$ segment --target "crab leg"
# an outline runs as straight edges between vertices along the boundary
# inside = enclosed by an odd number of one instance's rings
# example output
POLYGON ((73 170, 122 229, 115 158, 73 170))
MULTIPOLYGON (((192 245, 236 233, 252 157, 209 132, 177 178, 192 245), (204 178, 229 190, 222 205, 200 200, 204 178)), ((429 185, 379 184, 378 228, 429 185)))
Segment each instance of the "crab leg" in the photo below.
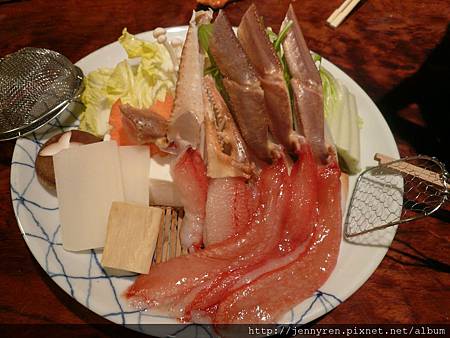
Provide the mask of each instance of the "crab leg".
POLYGON ((298 128, 310 143, 316 158, 320 160, 322 163, 326 163, 328 152, 325 145, 324 134, 324 119, 323 102, 322 85, 319 73, 312 58, 304 38, 292 6, 290 5, 282 25, 282 29, 290 20, 293 24, 283 42, 284 54, 292 77, 291 82, 297 109, 296 120, 298 128))
POLYGON ((279 157, 281 153, 281 149, 269 139, 269 124, 263 90, 255 72, 236 37, 228 20, 221 10, 214 23, 214 27, 212 37, 210 41, 210 50, 219 69, 224 77, 223 82, 230 99, 231 109, 244 139, 250 149, 258 158, 269 162, 274 157, 279 157))
POLYGON ((215 83, 211 76, 208 75, 204 77, 203 90, 203 95, 205 111, 205 134, 206 154, 205 158, 207 163, 208 176, 212 178, 231 177, 242 176, 248 178, 252 172, 252 167, 248 159, 247 150, 246 146, 222 97, 216 88, 215 83))
POLYGON ((201 247, 203 239, 203 230, 205 218, 205 210, 208 187, 208 179, 206 175, 206 168, 202 159, 198 151, 189 147, 180 154, 172 164, 171 169, 171 173, 184 207, 185 215, 183 219, 180 235, 181 245, 190 252, 194 252, 201 247))
MULTIPOLYGON (((164 310, 168 305, 181 303, 183 305, 221 276, 226 276, 235 270, 256 264, 273 251, 277 249, 278 240, 282 234, 283 220, 286 211, 289 179, 284 161, 280 159, 273 164, 264 168, 261 173, 257 182, 258 198, 258 206, 247 229, 219 243, 214 244, 193 254, 180 256, 163 263, 153 266, 148 275, 141 275, 127 291, 126 295, 133 303, 141 308, 157 308, 164 310)), ((180 317, 180 311, 175 316, 180 317)), ((195 192, 191 196, 198 196, 195 192)))
POLYGON ((182 52, 175 97, 174 106, 168 129, 168 140, 184 143, 197 148, 202 143, 201 134, 204 117, 202 94, 202 85, 204 56, 200 51, 198 39, 198 28, 196 18, 203 22, 208 22, 211 17, 211 13, 207 12, 194 12, 190 21, 188 30, 182 52))
POLYGON ((217 309, 214 320, 217 323, 276 323, 281 316, 294 306, 310 296, 325 283, 335 267, 338 257, 341 238, 341 222, 339 168, 337 164, 333 159, 328 165, 319 167, 317 171, 317 182, 318 222, 314 229, 313 235, 309 238, 308 249, 293 262, 277 270, 272 271, 262 276, 253 282, 230 294, 222 300, 217 309))
POLYGON ((238 29, 238 38, 246 54, 255 68, 264 91, 264 96, 268 112, 270 131, 277 141, 293 153, 299 149, 299 136, 293 129, 293 125, 289 93, 288 89, 284 80, 282 66, 272 44, 268 39, 262 19, 257 12, 256 7, 253 3, 244 15, 238 29))

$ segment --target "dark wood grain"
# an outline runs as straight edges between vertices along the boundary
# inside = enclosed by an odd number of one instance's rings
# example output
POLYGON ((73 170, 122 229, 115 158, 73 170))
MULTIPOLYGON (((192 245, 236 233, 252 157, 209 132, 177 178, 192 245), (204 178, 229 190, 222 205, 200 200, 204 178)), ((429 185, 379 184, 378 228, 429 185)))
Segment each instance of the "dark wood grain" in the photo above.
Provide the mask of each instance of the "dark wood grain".
MULTIPOLYGON (((423 1, 405 0, 401 1, 373 0, 365 2, 336 30, 327 27, 324 22, 341 1, 292 0, 310 47, 340 67, 363 87, 382 110, 395 136, 401 155, 424 153, 437 156, 448 163, 448 99, 449 59, 449 32, 450 2, 434 0, 423 1)), ((335 310, 317 321, 323 323, 449 323, 450 299, 450 243, 449 212, 447 208, 436 216, 418 221, 400 228, 389 252, 377 270, 359 290, 335 310)), ((26 46, 46 47, 61 52, 74 62, 100 47, 116 40, 124 26, 132 33, 150 30, 160 26, 186 25, 196 1, 139 0, 89 1, 55 1, 25 0, 0 4, 0 57, 26 46)), ((104 319, 86 309, 60 290, 35 261, 22 238, 14 216, 9 189, 10 166, 14 142, 0 142, 0 294, 0 323, 106 323, 104 319)), ((277 30, 290 1, 275 0, 271 1, 258 1, 258 8, 268 24, 277 30)), ((251 1, 235 1, 227 6, 226 11, 233 24, 237 24, 251 1)), ((106 337, 115 334, 92 327, 86 335, 106 337)), ((121 335, 132 335, 121 330, 121 335)))

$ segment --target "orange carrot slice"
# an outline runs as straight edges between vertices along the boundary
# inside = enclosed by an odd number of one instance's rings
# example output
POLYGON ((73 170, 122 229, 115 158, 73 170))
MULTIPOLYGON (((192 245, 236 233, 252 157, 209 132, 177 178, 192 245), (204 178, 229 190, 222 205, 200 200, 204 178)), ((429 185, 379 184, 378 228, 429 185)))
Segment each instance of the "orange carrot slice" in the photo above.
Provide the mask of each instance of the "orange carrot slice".
POLYGON ((174 101, 173 96, 169 93, 167 93, 164 101, 156 101, 150 108, 152 111, 160 115, 167 120, 169 121, 172 110, 174 101))
POLYGON ((122 114, 120 110, 121 101, 120 97, 112 106, 109 119, 109 123, 111 127, 110 133, 111 139, 116 141, 119 146, 136 145, 137 143, 133 139, 126 131, 123 126, 122 119, 122 114))

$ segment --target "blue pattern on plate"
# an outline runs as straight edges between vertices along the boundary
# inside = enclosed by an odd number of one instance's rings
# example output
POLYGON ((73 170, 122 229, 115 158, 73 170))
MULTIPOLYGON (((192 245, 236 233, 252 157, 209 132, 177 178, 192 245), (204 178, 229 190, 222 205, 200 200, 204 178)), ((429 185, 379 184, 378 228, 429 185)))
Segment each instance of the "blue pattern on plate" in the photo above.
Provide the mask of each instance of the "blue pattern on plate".
MULTIPOLYGON (((102 316, 112 321, 123 325, 130 324, 140 324, 136 326, 143 332, 147 331, 142 325, 150 321, 161 320, 167 322, 170 318, 136 310, 129 307, 120 295, 131 281, 137 274, 128 274, 119 276, 110 274, 101 266, 98 254, 94 249, 83 253, 73 253, 65 251, 62 247, 60 229, 57 213, 57 199, 47 194, 37 181, 34 169, 34 161, 40 147, 53 134, 71 129, 78 125, 76 110, 80 108, 78 103, 73 103, 65 113, 48 124, 47 128, 17 141, 12 163, 11 186, 11 193, 14 210, 24 237, 31 251, 48 275, 63 289, 83 305, 102 316), (72 267, 77 264, 82 266, 84 272, 74 273, 72 267), (109 294, 104 290, 109 290, 109 294)), ((291 323, 298 324, 303 324, 306 317, 316 306, 323 306, 322 313, 327 313, 342 302, 334 295, 318 290, 313 296, 306 301, 307 306, 303 313, 296 313, 292 309, 289 314, 291 323)), ((211 337, 215 336, 207 326, 192 324, 169 334, 182 336, 211 337)))

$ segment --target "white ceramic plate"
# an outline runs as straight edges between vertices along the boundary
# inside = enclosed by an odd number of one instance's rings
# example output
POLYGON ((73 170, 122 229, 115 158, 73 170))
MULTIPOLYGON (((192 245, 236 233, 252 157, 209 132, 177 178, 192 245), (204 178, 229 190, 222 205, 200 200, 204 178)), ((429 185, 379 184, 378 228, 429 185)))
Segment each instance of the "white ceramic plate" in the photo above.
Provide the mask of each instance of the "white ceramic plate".
MULTIPOLYGON (((66 252, 62 247, 60 226, 58 222, 58 203, 56 198, 45 191, 36 179, 34 161, 40 147, 51 135, 76 126, 76 110, 81 108, 74 103, 64 115, 53 121, 46 127, 28 137, 17 140, 12 162, 11 179, 11 192, 15 214, 21 231, 28 246, 38 262, 56 284, 83 305, 98 314, 116 323, 125 324, 176 323, 172 319, 146 312, 142 313, 129 307, 121 295, 134 279, 134 275, 119 276, 107 274, 100 264, 101 252, 91 251, 83 253, 66 252)), ((342 241, 338 262, 328 281, 313 295, 287 313, 282 319, 282 323, 306 323, 326 313, 344 301, 360 287, 375 270, 383 258, 395 234, 395 229, 391 228, 363 237, 364 245, 342 241)), ((378 151, 398 159, 399 154, 393 137, 379 110, 365 92, 347 75, 331 63, 323 59, 323 66, 346 85, 356 98, 359 113, 364 122, 361 134, 362 168, 374 165, 373 154, 378 151)), ((115 42, 100 49, 80 60, 77 64, 86 74, 100 67, 112 67, 125 58, 126 54, 119 44, 115 42)), ((187 27, 175 27, 167 30, 169 38, 184 38, 187 27)), ((177 336, 207 335, 207 331, 198 330, 198 325, 195 330, 188 327, 180 331, 177 336)), ((140 38, 153 40, 151 32, 138 34, 140 38)), ((155 335, 166 335, 173 332, 154 332, 147 325, 147 331, 155 335)), ((356 177, 351 177, 350 191, 352 191, 356 177)))

